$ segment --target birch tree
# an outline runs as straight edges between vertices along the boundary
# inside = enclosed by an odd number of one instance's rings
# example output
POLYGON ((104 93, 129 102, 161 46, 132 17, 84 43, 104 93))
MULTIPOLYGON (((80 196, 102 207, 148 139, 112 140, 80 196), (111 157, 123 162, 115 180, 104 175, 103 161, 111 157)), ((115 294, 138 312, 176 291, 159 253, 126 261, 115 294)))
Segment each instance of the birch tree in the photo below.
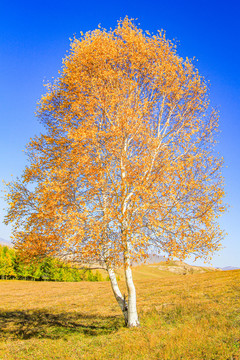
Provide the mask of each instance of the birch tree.
POLYGON ((58 78, 49 85, 38 106, 38 118, 45 128, 44 133, 32 139, 27 147, 28 163, 21 179, 9 184, 8 196, 9 208, 5 223, 13 223, 13 235, 16 247, 24 251, 29 257, 42 255, 63 256, 88 264, 101 264, 108 271, 114 295, 123 313, 126 324, 130 327, 139 325, 136 303, 136 293, 131 270, 131 261, 146 258, 150 247, 183 260, 189 253, 199 257, 207 257, 219 248, 222 233, 217 223, 217 218, 224 209, 222 199, 224 194, 221 174, 222 160, 214 151, 215 137, 218 127, 218 114, 209 108, 208 88, 204 79, 189 59, 183 59, 177 55, 175 46, 160 32, 155 35, 142 32, 129 18, 118 22, 116 29, 109 31, 100 28, 72 41, 70 51, 63 61, 63 66, 58 78), (124 266, 128 297, 124 298, 117 284, 115 270, 120 264, 124 266))

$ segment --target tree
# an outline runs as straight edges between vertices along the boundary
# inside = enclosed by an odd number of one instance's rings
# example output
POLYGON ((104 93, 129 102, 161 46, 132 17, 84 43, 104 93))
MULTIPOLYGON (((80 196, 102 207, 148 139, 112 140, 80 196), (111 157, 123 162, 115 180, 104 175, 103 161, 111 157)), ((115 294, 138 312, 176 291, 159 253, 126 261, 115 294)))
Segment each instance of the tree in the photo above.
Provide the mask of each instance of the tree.
POLYGON ((13 249, 10 249, 6 246, 1 246, 0 244, 0 277, 3 279, 13 278, 16 276, 14 266, 15 257, 15 253, 13 249))
POLYGON ((45 133, 32 139, 27 147, 29 163, 21 179, 10 184, 7 197, 10 206, 5 222, 14 224, 13 234, 16 247, 30 256, 64 256, 85 263, 103 264, 108 271, 114 295, 124 315, 126 323, 130 327, 139 325, 136 304, 136 293, 131 270, 131 261, 141 258, 146 258, 149 248, 153 247, 171 256, 183 259, 189 254, 206 257, 218 248, 223 234, 215 221, 222 211, 223 183, 221 175, 222 160, 214 151, 215 136, 218 126, 218 114, 213 110, 209 110, 208 88, 205 81, 189 59, 184 60, 177 55, 175 46, 160 32, 156 35, 145 34, 126 17, 113 31, 98 29, 72 41, 70 54, 63 59, 63 68, 58 77, 48 88, 38 107, 39 120, 45 127, 45 133), (118 286, 114 269, 121 264, 124 266, 128 298, 126 302, 118 286))

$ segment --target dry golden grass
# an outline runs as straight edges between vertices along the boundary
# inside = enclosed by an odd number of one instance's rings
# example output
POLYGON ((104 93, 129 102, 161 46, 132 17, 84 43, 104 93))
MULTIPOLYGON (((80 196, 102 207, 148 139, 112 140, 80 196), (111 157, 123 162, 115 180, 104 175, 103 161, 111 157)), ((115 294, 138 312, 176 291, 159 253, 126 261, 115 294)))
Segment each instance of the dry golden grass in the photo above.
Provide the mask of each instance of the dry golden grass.
MULTIPOLYGON (((145 359, 174 360, 178 359, 191 360, 240 360, 240 270, 224 272, 214 272, 184 276, 176 275, 157 277, 152 274, 147 279, 137 280, 140 276, 139 272, 135 271, 139 313, 142 326, 136 329, 125 329, 122 317, 113 297, 109 282, 94 283, 90 282, 70 283, 9 281, 0 281, 0 325, 1 329, 0 338, 0 360, 37 359, 35 360, 62 359, 70 360, 85 359, 145 359)), ((125 285, 122 280, 120 286, 124 292, 125 285)), ((153 268, 149 268, 150 274, 153 268)))

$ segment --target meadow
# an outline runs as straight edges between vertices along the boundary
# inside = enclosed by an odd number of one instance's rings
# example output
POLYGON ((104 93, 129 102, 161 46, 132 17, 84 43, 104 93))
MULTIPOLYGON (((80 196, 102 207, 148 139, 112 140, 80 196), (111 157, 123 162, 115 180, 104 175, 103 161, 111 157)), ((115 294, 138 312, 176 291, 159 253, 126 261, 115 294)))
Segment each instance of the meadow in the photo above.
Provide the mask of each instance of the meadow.
MULTIPOLYGON (((141 327, 132 329, 125 328, 123 318, 112 294, 110 282, 83 282, 72 283, 20 281, 14 280, 0 280, 0 360, 37 360, 64 359, 68 360, 87 359, 117 359, 202 360, 240 360, 240 270, 207 272, 201 274, 181 275, 171 274, 150 266, 138 266, 133 270, 137 292, 141 327)), ((125 284, 122 279, 119 284, 124 293, 125 284)))

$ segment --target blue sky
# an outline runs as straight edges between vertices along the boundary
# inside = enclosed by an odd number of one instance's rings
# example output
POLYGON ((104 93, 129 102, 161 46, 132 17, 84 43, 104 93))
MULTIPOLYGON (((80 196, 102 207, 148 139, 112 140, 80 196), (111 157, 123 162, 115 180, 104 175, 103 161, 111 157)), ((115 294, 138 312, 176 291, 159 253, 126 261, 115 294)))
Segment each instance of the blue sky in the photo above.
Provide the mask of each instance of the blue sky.
MULTIPOLYGON (((223 243, 224 248, 213 257, 211 265, 221 267, 230 265, 240 267, 240 238, 239 234, 240 214, 240 144, 240 52, 239 48, 240 30, 239 22, 240 14, 240 6, 237 1, 220 2, 216 1, 156 1, 152 0, 144 1, 84 1, 76 0, 60 1, 2 1, 0 11, 0 179, 8 181, 20 175, 27 161, 23 151, 30 138, 42 130, 34 115, 36 104, 44 92, 43 83, 57 76, 63 58, 69 48, 69 39, 75 34, 77 38, 81 31, 93 30, 100 24, 107 29, 116 27, 117 20, 126 16, 136 19, 142 29, 155 33, 159 29, 165 29, 167 38, 177 41, 179 54, 184 57, 197 58, 196 65, 201 75, 211 82, 210 95, 212 105, 220 110, 220 131, 218 150, 225 159, 223 174, 225 178, 226 202, 230 205, 229 210, 220 220, 220 224, 228 234, 223 243)), ((2 224, 6 204, 0 197, 0 238, 10 239, 11 228, 2 224)))

